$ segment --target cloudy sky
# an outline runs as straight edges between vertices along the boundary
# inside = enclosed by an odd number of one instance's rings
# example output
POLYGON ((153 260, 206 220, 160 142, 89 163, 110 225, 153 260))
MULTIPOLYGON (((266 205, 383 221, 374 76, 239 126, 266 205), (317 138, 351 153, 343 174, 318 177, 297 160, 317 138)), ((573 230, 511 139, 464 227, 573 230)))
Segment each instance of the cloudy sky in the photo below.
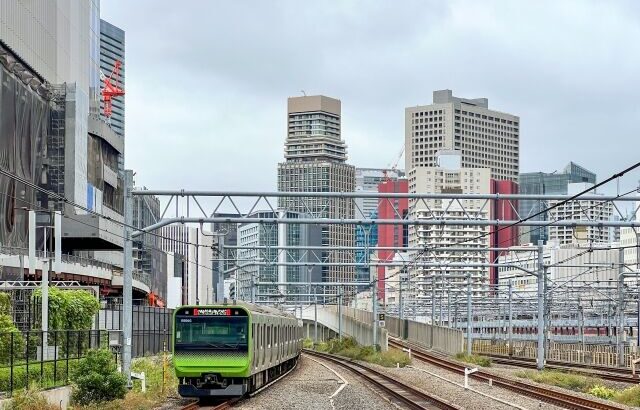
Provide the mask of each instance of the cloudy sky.
MULTIPOLYGON (((101 0, 101 17, 126 31, 126 163, 137 171, 137 184, 159 189, 182 188, 221 190, 276 190, 276 164, 283 159, 287 96, 325 94, 342 100, 343 137, 349 146, 349 163, 364 167, 385 167, 394 161, 404 142, 404 107, 432 103, 432 90, 449 88, 462 97, 488 97, 489 107, 521 116, 521 171, 555 171, 574 161, 598 173, 599 181, 640 160, 640 6, 637 2, 563 1, 300 1, 231 1, 101 0)), ((637 172, 622 184, 632 188, 640 176, 637 172)))

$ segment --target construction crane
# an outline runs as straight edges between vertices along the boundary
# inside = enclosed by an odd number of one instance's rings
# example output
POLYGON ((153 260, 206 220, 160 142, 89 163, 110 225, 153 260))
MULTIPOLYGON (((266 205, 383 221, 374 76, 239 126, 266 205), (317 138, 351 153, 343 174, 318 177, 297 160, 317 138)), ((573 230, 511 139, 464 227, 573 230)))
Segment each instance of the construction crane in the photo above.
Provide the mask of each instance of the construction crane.
MULTIPOLYGON (((389 165, 390 171, 396 171, 397 169, 398 164, 404 153, 405 148, 404 145, 403 145, 400 151, 393 162, 389 165)), ((383 170, 384 178, 384 182, 386 182, 390 180, 387 170, 383 170)))
POLYGON ((103 115, 108 118, 112 115, 112 98, 120 96, 124 96, 125 92, 123 88, 120 85, 120 72, 121 62, 117 59, 114 64, 114 67, 111 73, 107 78, 101 71, 101 78, 103 81, 103 86, 101 93, 104 103, 103 115))

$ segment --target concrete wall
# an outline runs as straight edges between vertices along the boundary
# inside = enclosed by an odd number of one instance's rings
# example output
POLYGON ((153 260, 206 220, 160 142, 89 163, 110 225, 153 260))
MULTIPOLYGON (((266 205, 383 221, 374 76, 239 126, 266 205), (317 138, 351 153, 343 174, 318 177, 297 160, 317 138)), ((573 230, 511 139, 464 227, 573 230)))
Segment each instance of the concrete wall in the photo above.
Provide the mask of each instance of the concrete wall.
MULTIPOLYGON (((56 388, 43 391, 39 393, 51 404, 62 410, 66 410, 69 406, 72 389, 69 385, 64 387, 56 388)), ((6 407, 11 403, 11 399, 4 399, 0 401, 0 409, 8 408, 6 407)))
MULTIPOLYGON (((373 327, 371 323, 366 323, 346 314, 346 308, 344 308, 342 319, 342 331, 343 335, 354 337, 359 344, 366 346, 373 345, 373 327)), ((323 325, 337 334, 339 330, 339 319, 336 306, 325 306, 317 308, 317 317, 318 323, 323 325)), ((388 333, 386 329, 382 328, 378 328, 378 332, 377 341, 382 351, 388 350, 388 333)), ((314 322, 314 307, 312 306, 303 310, 302 316, 304 320, 314 322)), ((311 332, 314 331, 312 326, 311 332)))
MULTIPOLYGON (((424 323, 407 320, 402 320, 396 317, 386 316, 385 321, 385 327, 389 334, 438 351, 449 354, 456 354, 462 351, 464 339, 463 332, 459 330, 440 326, 434 326, 424 323)), ((351 308, 344 308, 344 314, 354 318, 365 323, 373 323, 373 313, 369 311, 358 310, 351 308)))

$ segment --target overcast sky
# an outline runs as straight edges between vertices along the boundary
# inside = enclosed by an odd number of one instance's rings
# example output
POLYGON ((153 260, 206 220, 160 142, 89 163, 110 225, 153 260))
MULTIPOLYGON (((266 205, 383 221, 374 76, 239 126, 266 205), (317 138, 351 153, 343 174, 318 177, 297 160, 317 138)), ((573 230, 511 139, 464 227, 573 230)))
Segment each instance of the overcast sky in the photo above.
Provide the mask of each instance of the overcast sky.
MULTIPOLYGON (((404 142, 404 107, 432 103, 432 90, 450 88, 457 97, 488 97, 490 108, 518 115, 521 119, 521 172, 560 170, 572 160, 596 172, 600 181, 640 160, 640 2, 547 1, 238 1, 101 0, 101 17, 126 31, 126 165, 137 171, 136 183, 155 189, 276 190, 277 163, 283 159, 286 120, 286 99, 290 96, 322 94, 342 100, 342 135, 349 147, 349 163, 362 167, 386 167, 395 160, 404 142)), ((623 185, 633 187, 640 174, 635 172, 623 185)))

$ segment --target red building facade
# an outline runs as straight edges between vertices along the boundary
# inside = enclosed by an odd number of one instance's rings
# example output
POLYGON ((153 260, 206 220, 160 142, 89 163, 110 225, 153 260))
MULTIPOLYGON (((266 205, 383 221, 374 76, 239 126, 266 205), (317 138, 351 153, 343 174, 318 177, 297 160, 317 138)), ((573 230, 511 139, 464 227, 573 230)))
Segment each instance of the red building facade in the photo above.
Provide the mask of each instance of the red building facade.
MULTIPOLYGON (((408 225, 378 225, 378 247, 406 247, 408 244, 408 225)), ((408 198, 383 198, 379 200, 378 209, 378 218, 383 219, 400 219, 400 216, 406 218, 408 211, 408 198)), ((390 180, 383 182, 378 185, 378 193, 408 193, 408 179, 399 179, 397 180, 390 180)), ((379 266, 377 270, 378 284, 378 297, 383 300, 385 296, 385 278, 386 270, 384 266, 379 266)), ((378 259, 381 261, 392 261, 395 255, 396 251, 390 250, 378 250, 378 259)))
MULTIPOLYGON (((519 245, 519 234, 517 226, 507 228, 505 227, 500 228, 493 226, 490 229, 490 246, 493 248, 504 248, 519 245)), ((519 219, 517 212, 518 206, 517 201, 500 199, 492 201, 491 212, 490 218, 494 220, 509 220, 513 221, 519 219)), ((491 194, 518 194, 518 184, 509 180, 495 180, 491 179, 491 194)), ((498 283, 498 267, 491 267, 489 271, 490 273, 490 284, 494 285, 498 283)), ((490 251, 490 262, 496 263, 499 256, 506 252, 490 251)))

